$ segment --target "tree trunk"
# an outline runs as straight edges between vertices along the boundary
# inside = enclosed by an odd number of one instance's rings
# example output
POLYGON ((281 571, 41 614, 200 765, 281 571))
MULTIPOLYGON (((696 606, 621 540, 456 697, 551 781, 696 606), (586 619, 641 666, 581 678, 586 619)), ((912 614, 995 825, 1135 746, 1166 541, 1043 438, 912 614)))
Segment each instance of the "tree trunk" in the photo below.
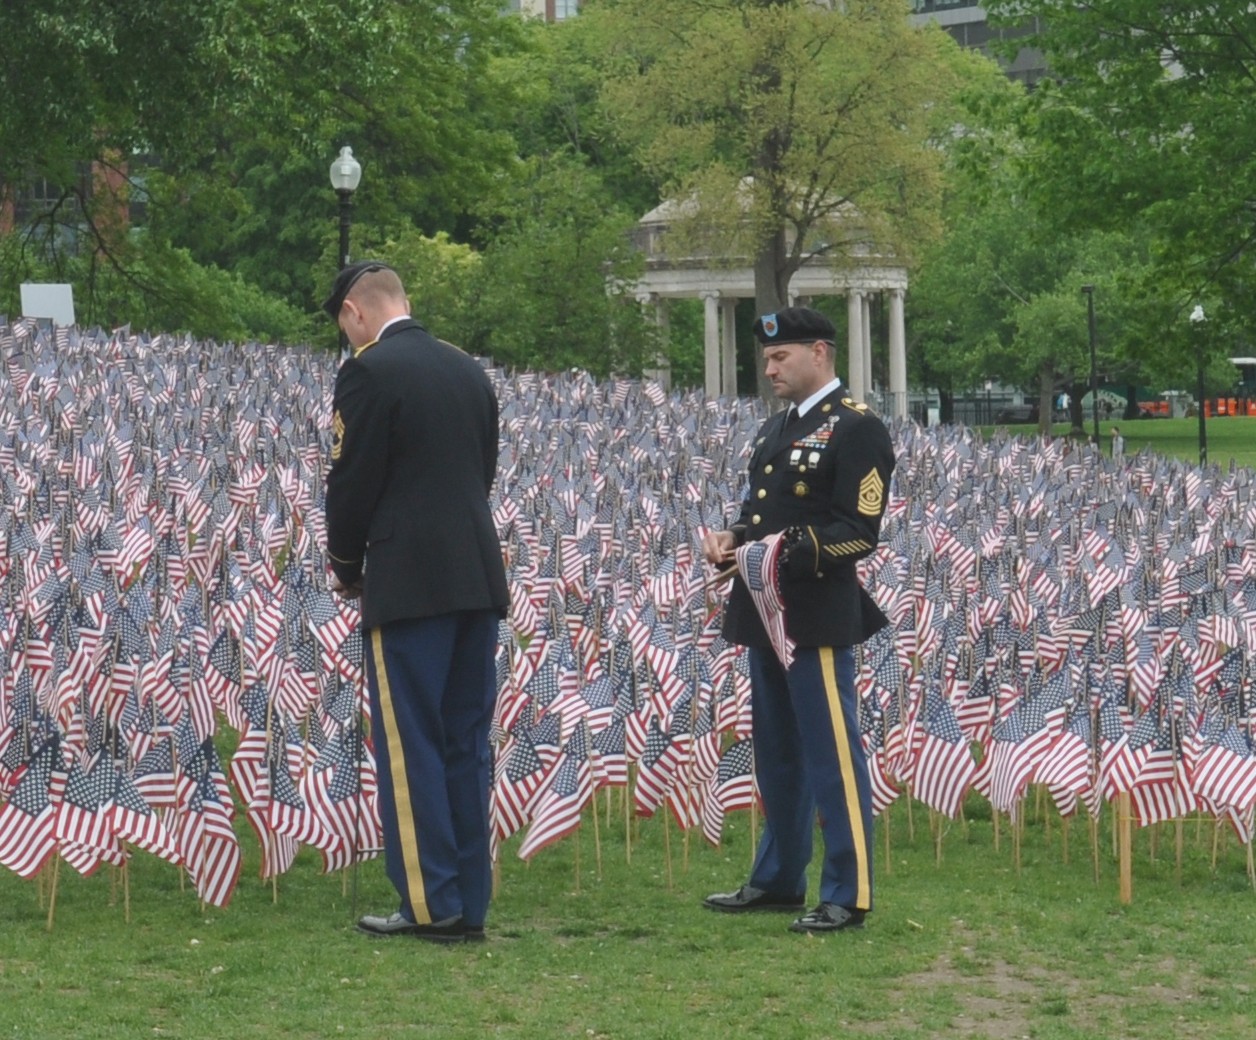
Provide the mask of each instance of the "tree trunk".
POLYGON ((1041 367, 1039 373, 1039 410, 1038 429, 1040 433, 1050 433, 1054 414, 1055 390, 1055 373, 1051 362, 1045 362, 1041 367))
POLYGON ((1069 408, 1071 432, 1085 436, 1085 416, 1083 406, 1083 398, 1089 391, 1089 383, 1078 380, 1074 380, 1070 385, 1069 391, 1070 397, 1070 403, 1069 408))
MULTIPOLYGON (((790 270, 785 242, 785 231, 783 226, 761 245, 754 264, 755 298, 756 317, 776 312, 788 305, 788 284, 793 272, 790 270)), ((755 348, 756 381, 760 397, 769 404, 778 403, 770 384, 765 378, 757 344, 755 348)))
POLYGON ((1137 388, 1133 383, 1126 386, 1126 405, 1122 417, 1123 419, 1128 420, 1137 419, 1139 416, 1139 409, 1137 401, 1137 388))

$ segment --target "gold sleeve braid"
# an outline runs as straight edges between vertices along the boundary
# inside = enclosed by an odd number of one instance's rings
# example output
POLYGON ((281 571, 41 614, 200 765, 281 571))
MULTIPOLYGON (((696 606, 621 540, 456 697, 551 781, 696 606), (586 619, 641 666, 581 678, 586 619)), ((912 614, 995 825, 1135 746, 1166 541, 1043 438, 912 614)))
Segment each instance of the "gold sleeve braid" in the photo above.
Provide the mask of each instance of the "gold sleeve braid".
POLYGON ((869 552, 873 547, 872 543, 864 538, 845 542, 822 546, 823 553, 834 558, 841 558, 846 556, 869 552))

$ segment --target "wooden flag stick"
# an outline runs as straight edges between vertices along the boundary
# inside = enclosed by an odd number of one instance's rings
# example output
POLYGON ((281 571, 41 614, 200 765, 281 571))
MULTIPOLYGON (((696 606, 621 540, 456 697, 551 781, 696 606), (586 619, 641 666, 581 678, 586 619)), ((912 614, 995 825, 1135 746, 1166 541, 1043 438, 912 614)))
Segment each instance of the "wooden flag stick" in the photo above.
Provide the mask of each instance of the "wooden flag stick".
POLYGON ((1099 834, 1098 833, 1099 823, 1098 814, 1090 815, 1089 824, 1090 840, 1092 856, 1093 874, 1094 883, 1098 885, 1100 878, 1099 834))
POLYGON ((667 885, 669 891, 673 890, 673 872, 669 821, 665 805, 662 809, 664 842, 667 885))
POLYGON ((1025 815, 1023 801, 1018 806, 1014 807, 1010 817, 1010 823, 1012 832, 1014 863, 1015 871, 1019 877, 1022 864, 1021 857, 1021 840, 1023 824, 1025 815), (1017 812, 1018 807, 1021 811, 1017 812))
POLYGON ((880 817, 884 840, 884 873, 888 875, 892 872, 891 841, 891 815, 892 803, 883 810, 880 817))
POLYGON ((758 800, 756 794, 752 792, 750 807, 750 846, 751 868, 753 865, 757 850, 757 846, 758 800))
POLYGON ((592 816, 595 846, 596 876, 598 881, 602 881, 602 851, 600 841, 600 828, 598 814, 598 807, 595 793, 592 800, 592 816))
POLYGON ((47 918, 46 929, 49 933, 53 930, 59 872, 60 856, 54 855, 53 862, 51 885, 49 899, 49 906, 47 918))
POLYGON ((131 923, 129 877, 129 866, 130 856, 124 840, 121 845, 123 860, 121 867, 124 909, 124 920, 127 924, 131 923))
POLYGON ((1118 792, 1117 805, 1117 819, 1119 875, 1119 899, 1122 904, 1132 903, 1132 814, 1129 791, 1118 792))
POLYGON ((629 791, 628 787, 625 787, 623 793, 624 816, 625 828, 625 845, 626 863, 631 864, 632 853, 631 814, 629 791))

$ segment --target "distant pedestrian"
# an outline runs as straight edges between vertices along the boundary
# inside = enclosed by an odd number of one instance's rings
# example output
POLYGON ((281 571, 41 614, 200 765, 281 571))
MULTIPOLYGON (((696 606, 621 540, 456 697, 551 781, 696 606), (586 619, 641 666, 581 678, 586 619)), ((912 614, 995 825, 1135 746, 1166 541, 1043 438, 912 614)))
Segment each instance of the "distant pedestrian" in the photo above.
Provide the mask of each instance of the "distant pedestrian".
POLYGON ((1125 444, 1124 439, 1116 425, 1111 428, 1111 450, 1113 461, 1123 461, 1125 444))

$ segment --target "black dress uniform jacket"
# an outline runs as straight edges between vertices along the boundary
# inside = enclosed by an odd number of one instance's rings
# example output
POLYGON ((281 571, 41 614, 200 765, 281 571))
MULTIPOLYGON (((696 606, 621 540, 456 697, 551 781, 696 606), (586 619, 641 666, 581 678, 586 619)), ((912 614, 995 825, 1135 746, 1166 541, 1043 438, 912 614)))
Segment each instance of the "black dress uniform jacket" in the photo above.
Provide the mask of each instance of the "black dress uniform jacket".
MULTIPOLYGON (((875 551, 895 461, 891 438, 880 418, 837 388, 786 429, 787 411, 772 416, 760 429, 749 465, 750 489, 733 530, 738 544, 792 528, 798 538, 783 556, 780 581, 788 635, 800 646, 850 646, 863 641, 888 623, 885 616, 859 584, 855 562, 875 551)), ((725 617, 723 634, 730 642, 750 646, 770 646, 770 640, 743 580, 735 578, 725 617)))
POLYGON ((332 462, 327 481, 326 512, 329 564, 340 581, 349 586, 363 579, 362 622, 369 629, 395 620, 416 619, 467 610, 507 610, 508 593, 500 546, 487 501, 498 455, 498 404, 489 378, 473 357, 430 336, 415 320, 407 319, 387 327, 379 341, 360 349, 340 367, 334 391, 332 462))

